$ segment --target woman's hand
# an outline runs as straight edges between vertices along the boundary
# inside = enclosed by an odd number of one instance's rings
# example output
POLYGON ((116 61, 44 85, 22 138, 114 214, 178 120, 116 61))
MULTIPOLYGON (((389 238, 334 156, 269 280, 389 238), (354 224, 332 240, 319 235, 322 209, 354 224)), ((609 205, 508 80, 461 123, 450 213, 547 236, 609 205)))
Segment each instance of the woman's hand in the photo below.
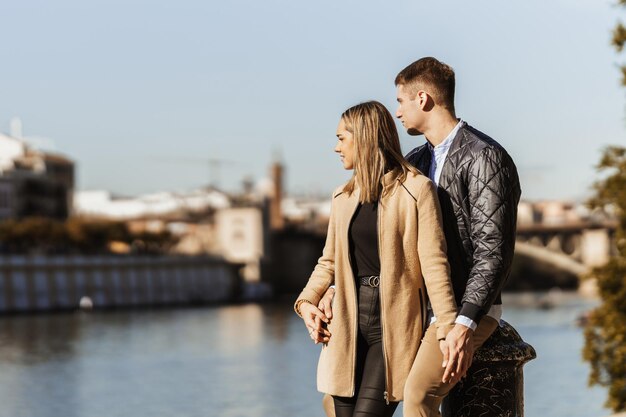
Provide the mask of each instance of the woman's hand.
POLYGON ((441 351, 443 356, 443 360, 442 367, 445 368, 447 367, 449 362, 450 356, 449 350, 450 348, 447 341, 443 339, 439 341, 439 347, 441 351))
POLYGON ((328 320, 324 313, 311 303, 305 302, 300 305, 300 311, 310 336, 315 343, 327 343, 331 335, 329 331, 326 329, 322 323, 327 324, 328 320))
POLYGON ((318 305, 318 307, 325 315, 329 320, 332 319, 332 303, 335 292, 335 289, 331 286, 325 293, 318 305))

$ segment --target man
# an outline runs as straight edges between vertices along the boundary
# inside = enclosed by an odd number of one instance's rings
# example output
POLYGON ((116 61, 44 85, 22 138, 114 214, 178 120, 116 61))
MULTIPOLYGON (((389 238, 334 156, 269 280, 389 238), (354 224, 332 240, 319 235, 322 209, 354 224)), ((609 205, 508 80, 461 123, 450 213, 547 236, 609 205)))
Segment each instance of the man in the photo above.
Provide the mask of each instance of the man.
MULTIPOLYGON (((434 326, 430 326, 426 332, 405 386, 404 395, 404 416, 436 416, 442 399, 466 372, 470 365, 474 352, 496 329, 502 313, 500 292, 510 272, 515 242, 517 207, 521 192, 516 167, 504 148, 491 138, 456 117, 454 105, 455 79, 452 68, 434 58, 427 57, 410 64, 396 76, 398 109, 396 115, 410 135, 424 135, 427 142, 408 153, 405 158, 437 184, 451 269, 451 277, 459 312, 455 326, 443 340, 437 341, 434 326)), ((332 320, 331 300, 334 289, 330 289, 318 306, 332 320)), ((333 411, 324 406, 328 415, 334 415, 333 411)))

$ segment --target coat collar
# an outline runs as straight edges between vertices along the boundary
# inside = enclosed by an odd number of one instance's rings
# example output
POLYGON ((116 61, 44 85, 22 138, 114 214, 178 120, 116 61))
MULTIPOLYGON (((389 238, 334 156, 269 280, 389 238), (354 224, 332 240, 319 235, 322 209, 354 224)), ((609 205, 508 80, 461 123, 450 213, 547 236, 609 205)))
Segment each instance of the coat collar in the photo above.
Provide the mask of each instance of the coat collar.
POLYGON ((465 129, 467 128, 467 124, 464 120, 455 136, 452 144, 449 149, 447 157, 453 156, 457 152, 465 146, 467 142, 465 134, 465 129))
MULTIPOLYGON (((394 191, 393 187, 398 183, 398 169, 395 169, 384 174, 381 180, 382 186, 382 194, 391 195, 394 191), (387 194, 389 192, 390 194, 387 194)), ((353 192, 349 195, 346 194, 347 201, 356 207, 359 201, 360 193, 360 189, 357 185, 353 192)))
POLYGON ((427 143, 426 143, 416 150, 413 159, 415 166, 423 175, 428 176, 431 161, 432 157, 430 150, 427 143))
POLYGON ((467 145, 466 129, 468 125, 463 121, 447 154, 439 181, 439 187, 447 189, 449 185, 450 179, 454 178, 456 166, 450 162, 451 158, 452 158, 467 145))
POLYGON ((381 181, 383 189, 383 193, 387 192, 390 188, 394 186, 398 182, 397 178, 399 174, 399 168, 396 168, 384 174, 382 179, 381 181))

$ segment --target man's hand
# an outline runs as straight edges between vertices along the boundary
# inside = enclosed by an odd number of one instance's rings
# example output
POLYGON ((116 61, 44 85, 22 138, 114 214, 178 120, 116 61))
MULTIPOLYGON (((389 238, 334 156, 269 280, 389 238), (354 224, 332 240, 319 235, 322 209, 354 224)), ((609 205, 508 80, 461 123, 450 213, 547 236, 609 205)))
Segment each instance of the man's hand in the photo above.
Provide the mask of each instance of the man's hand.
POLYGON ((473 336, 473 330, 461 324, 456 324, 454 328, 449 332, 445 340, 448 351, 448 357, 444 352, 444 361, 442 365, 445 369, 442 381, 445 383, 456 383, 464 376, 471 365, 474 353, 473 336))
POLYGON ((315 343, 328 343, 331 334, 327 329, 323 327, 322 323, 328 323, 328 318, 316 307, 308 302, 304 302, 299 306, 300 311, 310 336, 315 343))
POLYGON ((322 311, 329 320, 332 319, 332 301, 335 293, 335 289, 331 287, 326 292, 320 301, 318 305, 319 310, 322 311))

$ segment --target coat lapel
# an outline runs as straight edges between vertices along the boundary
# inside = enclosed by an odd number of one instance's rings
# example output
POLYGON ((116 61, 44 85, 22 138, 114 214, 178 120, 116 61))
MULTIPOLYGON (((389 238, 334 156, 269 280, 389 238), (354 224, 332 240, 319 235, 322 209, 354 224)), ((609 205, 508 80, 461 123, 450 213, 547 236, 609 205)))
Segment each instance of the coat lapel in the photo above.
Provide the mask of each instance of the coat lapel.
POLYGON ((352 218, 359 202, 360 191, 359 188, 355 188, 351 195, 345 195, 345 209, 341 209, 342 217, 339 224, 345 225, 346 229, 346 234, 350 224, 351 224, 352 218))
POLYGON ((452 178, 454 178, 455 174, 454 170, 457 168, 449 160, 466 145, 465 129, 468 123, 463 122, 456 135, 445 159, 441 175, 439 179, 439 187, 445 189, 449 187, 452 178))

